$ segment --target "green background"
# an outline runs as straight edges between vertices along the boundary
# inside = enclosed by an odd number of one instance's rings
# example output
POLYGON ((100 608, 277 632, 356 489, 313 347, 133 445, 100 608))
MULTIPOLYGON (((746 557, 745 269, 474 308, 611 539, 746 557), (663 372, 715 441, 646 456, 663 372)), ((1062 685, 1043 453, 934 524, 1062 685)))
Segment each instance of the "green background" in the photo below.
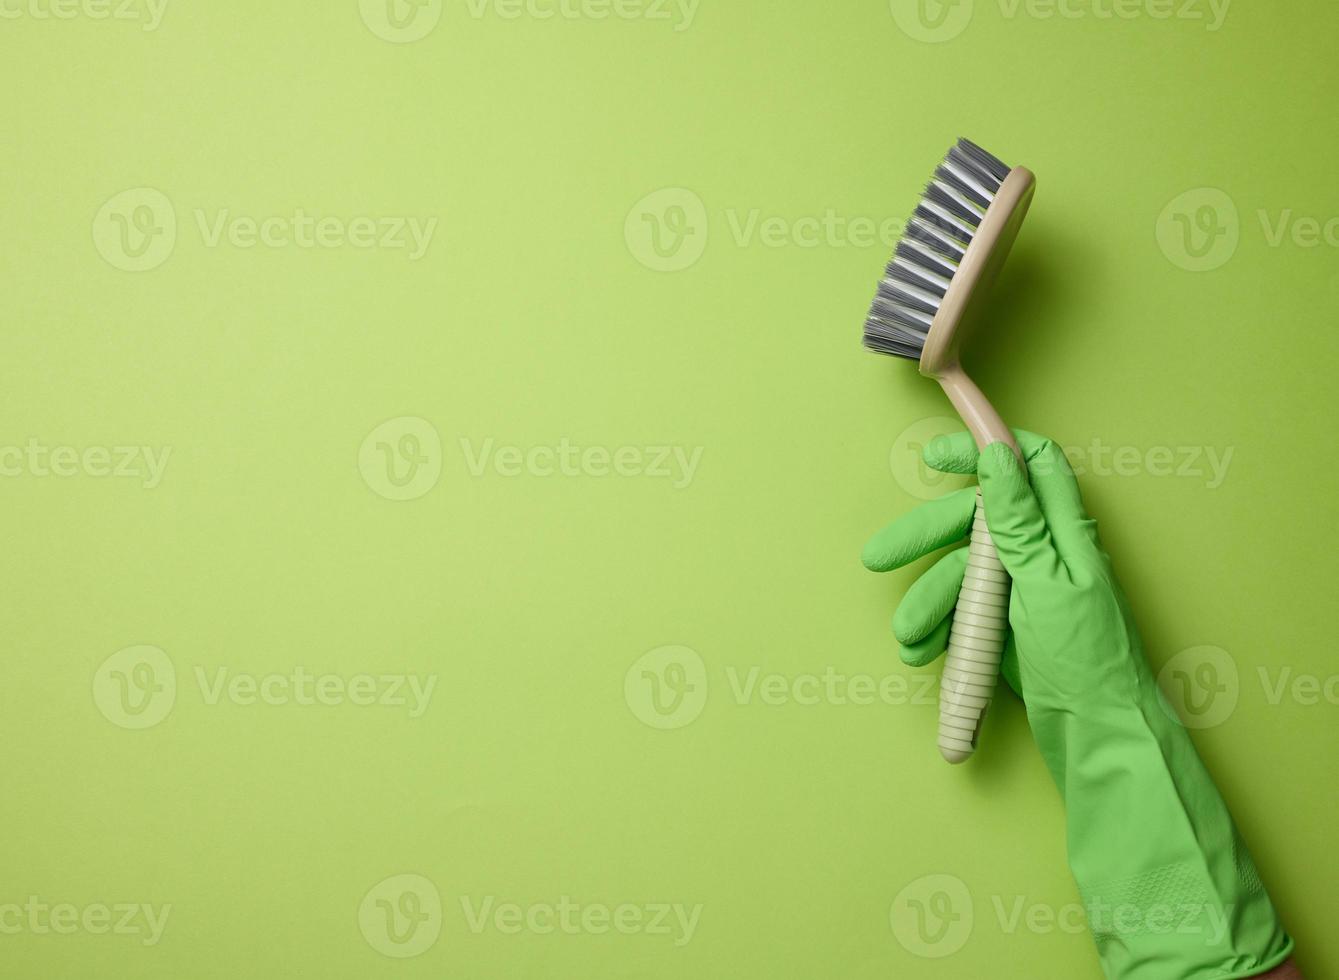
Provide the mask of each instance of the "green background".
POLYGON ((375 4, 169 3, 161 21, 43 17, 47 0, 11 0, 0 23, 4 116, 0 202, 2 446, 170 447, 161 481, 13 468, 0 481, 4 510, 1 903, 172 905, 162 936, 0 931, 0 972, 7 977, 682 977, 1097 976, 1086 933, 1004 923, 1018 900, 1060 913, 1078 898, 1065 866, 1063 812, 1013 696, 1000 696, 973 762, 950 770, 934 750, 935 693, 858 705, 822 693, 814 705, 738 695, 749 674, 918 679, 897 660, 887 620, 916 569, 877 578, 857 561, 865 537, 919 500, 912 444, 950 409, 911 365, 862 353, 859 325, 889 248, 841 222, 899 220, 950 141, 962 134, 1038 174, 1038 194, 971 365, 1007 420, 1076 447, 1232 451, 1224 480, 1142 464, 1080 477, 1159 667, 1187 648, 1221 647, 1235 665, 1235 707, 1196 736, 1313 976, 1339 973, 1332 923, 1335 697, 1269 697, 1278 677, 1333 679, 1334 455, 1336 244, 1273 240, 1261 220, 1339 217, 1332 110, 1339 8, 1327 2, 1233 3, 1223 18, 1108 17, 1086 5, 1069 17, 983 0, 937 44, 910 37, 912 4, 702 1, 691 19, 597 17, 446 3, 433 30, 410 44, 377 36, 375 4), (196 215, 291 216, 299 207, 314 215, 437 218, 429 250, 209 245, 196 215), (391 706, 210 703, 195 674, 290 675, 299 666, 314 674, 436 677, 426 712, 391 706), (585 905, 702 905, 693 936, 472 928, 462 903, 556 904, 565 896, 585 905), (468 452, 498 446, 679 447, 702 456, 688 485, 652 475, 471 472, 468 452), (389 957, 358 909, 378 881, 419 874, 440 894, 439 938, 416 958, 389 957), (177 243, 158 267, 134 273, 104 256, 103 203, 142 186, 170 200, 177 243), (895 897, 930 874, 960 881, 973 921, 961 948, 927 959, 889 921, 895 897), (131 731, 105 710, 110 656, 140 644, 163 650, 176 694, 159 723, 131 731), (421 417, 441 440, 418 445, 441 477, 413 500, 392 500, 359 449, 379 424, 421 417), (671 644, 697 653, 699 714, 656 729, 638 658, 671 644), (1238 224, 1236 251, 1213 270, 1190 271, 1175 249, 1179 195, 1202 187, 1222 191, 1214 227, 1238 224), (662 187, 686 210, 646 214, 639 202, 662 187))

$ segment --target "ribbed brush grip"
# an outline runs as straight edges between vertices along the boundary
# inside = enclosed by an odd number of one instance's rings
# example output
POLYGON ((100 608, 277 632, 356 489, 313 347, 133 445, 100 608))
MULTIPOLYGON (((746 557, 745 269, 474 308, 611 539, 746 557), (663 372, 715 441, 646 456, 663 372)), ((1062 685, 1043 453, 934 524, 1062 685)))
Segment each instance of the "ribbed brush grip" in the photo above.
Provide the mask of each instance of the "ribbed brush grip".
POLYGON ((951 763, 962 762, 972 755, 983 716, 991 701, 996 684, 1007 633, 1011 581, 999 559, 985 521, 981 496, 978 490, 966 572, 954 614, 941 681, 938 744, 942 755, 951 763))

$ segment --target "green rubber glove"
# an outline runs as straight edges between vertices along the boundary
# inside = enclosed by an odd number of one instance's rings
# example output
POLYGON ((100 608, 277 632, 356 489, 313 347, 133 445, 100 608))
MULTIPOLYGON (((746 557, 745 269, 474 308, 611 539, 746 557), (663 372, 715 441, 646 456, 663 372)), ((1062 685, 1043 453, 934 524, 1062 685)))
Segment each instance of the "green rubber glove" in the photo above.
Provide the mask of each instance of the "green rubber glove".
MULTIPOLYGON (((1082 895, 1104 973, 1113 980, 1221 980, 1253 976, 1283 963, 1293 948, 1222 799, 1149 668, 1129 610, 1062 450, 1044 437, 1017 431, 1028 471, 1002 442, 979 454, 967 432, 934 441, 923 451, 927 465, 947 473, 978 473, 986 518, 1001 560, 1014 579, 1009 614, 1011 633, 1001 672, 1024 701, 1031 731, 1066 805, 1069 863, 1082 895)), ((924 666, 944 652, 967 549, 948 552, 910 588, 894 617, 893 626, 905 663, 924 666)), ((862 559, 875 572, 896 568, 969 536, 976 490, 970 487, 922 505, 872 537, 862 559)))

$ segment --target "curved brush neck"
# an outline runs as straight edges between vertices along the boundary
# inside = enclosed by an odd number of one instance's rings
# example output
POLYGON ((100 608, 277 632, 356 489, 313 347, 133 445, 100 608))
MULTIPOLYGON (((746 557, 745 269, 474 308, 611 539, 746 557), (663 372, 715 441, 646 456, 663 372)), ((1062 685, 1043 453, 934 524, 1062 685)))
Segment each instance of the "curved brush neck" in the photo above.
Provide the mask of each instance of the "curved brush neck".
POLYGON ((959 364, 955 364, 934 375, 940 384, 976 441, 978 448, 983 449, 991 443, 1002 441, 1009 445, 1021 460, 1021 453, 1012 433, 976 384, 972 381, 959 364))

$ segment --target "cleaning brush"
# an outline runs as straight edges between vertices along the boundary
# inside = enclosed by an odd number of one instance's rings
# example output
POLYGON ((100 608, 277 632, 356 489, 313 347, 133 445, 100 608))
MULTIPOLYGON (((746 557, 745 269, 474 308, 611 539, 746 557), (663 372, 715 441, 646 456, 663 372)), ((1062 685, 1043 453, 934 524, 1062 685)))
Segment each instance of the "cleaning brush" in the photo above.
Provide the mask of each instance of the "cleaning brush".
MULTIPOLYGON (((864 325, 864 346, 871 351, 916 360, 921 374, 938 380, 980 448, 1004 441, 1021 457, 1014 436, 960 364, 959 352, 983 315, 986 295, 1014 242, 1035 190, 1035 176, 1024 167, 1010 167, 972 142, 961 138, 935 171, 888 264, 864 325)), ((965 577, 953 615, 940 691, 939 749, 948 762, 961 763, 975 751, 980 725, 995 688, 1007 632, 1010 581, 988 532, 978 491, 965 577)))

